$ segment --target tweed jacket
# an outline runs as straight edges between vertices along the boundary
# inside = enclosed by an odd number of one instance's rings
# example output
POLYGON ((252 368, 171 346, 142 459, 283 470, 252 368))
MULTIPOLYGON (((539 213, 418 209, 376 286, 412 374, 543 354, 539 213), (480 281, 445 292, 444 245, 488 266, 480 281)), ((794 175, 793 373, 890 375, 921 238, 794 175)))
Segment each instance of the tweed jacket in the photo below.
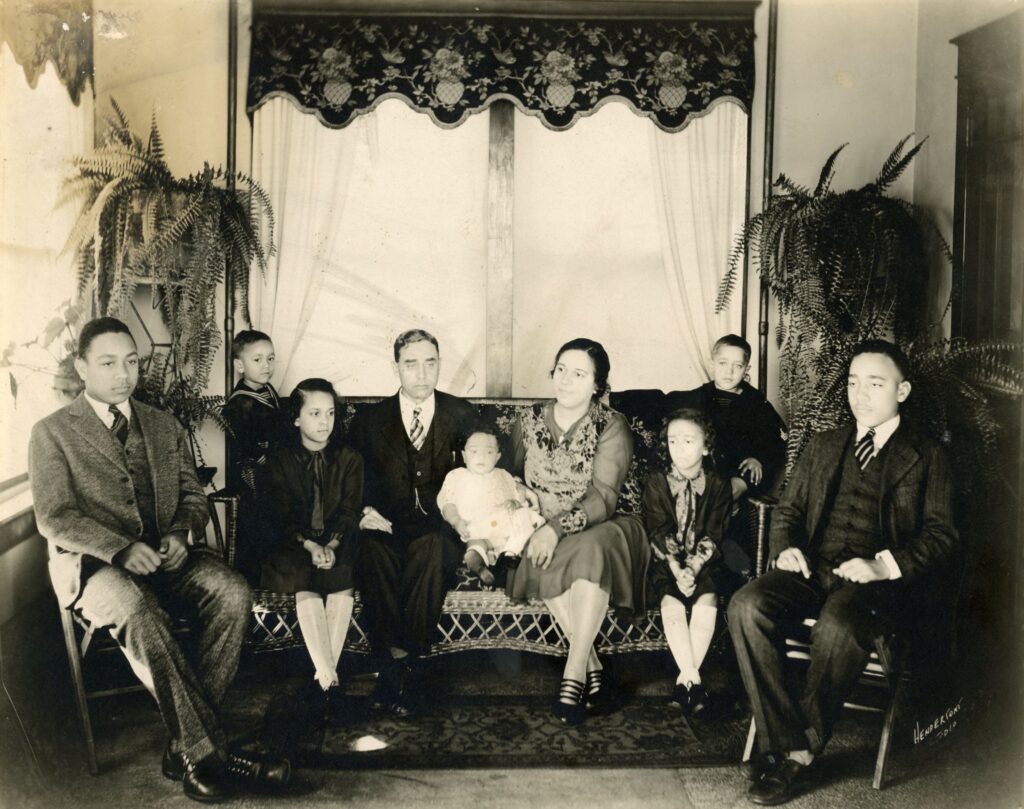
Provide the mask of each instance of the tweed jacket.
MULTIPOLYGON (((944 452, 935 442, 916 433, 903 421, 888 441, 882 462, 879 518, 883 547, 891 551, 904 579, 909 582, 949 561, 960 546, 958 534, 953 524, 953 492, 952 473, 944 452)), ((812 561, 819 530, 823 527, 837 491, 845 450, 855 437, 855 426, 847 426, 814 435, 800 457, 780 502, 772 514, 770 534, 770 557, 773 561, 786 547, 799 547, 812 561)))
POLYGON ((417 485, 421 504, 429 516, 444 524, 436 503, 439 492, 447 473, 460 464, 460 440, 473 421, 476 409, 460 398, 435 390, 435 412, 430 427, 432 450, 428 475, 429 481, 411 481, 408 454, 409 442, 402 419, 397 393, 360 412, 353 421, 349 434, 349 442, 362 454, 365 464, 363 503, 377 509, 388 519, 394 518, 389 511, 408 499, 417 485))
MULTIPOLYGON (((37 423, 32 430, 29 452, 29 467, 37 526, 49 544, 51 578, 59 603, 66 608, 76 601, 81 587, 83 554, 110 564, 116 555, 143 536, 143 524, 134 500, 135 494, 122 448, 83 396, 37 423)), ((132 414, 141 428, 152 478, 158 528, 162 535, 174 531, 192 531, 195 537, 203 538, 209 514, 206 498, 198 481, 185 432, 173 415, 131 400, 132 414)))

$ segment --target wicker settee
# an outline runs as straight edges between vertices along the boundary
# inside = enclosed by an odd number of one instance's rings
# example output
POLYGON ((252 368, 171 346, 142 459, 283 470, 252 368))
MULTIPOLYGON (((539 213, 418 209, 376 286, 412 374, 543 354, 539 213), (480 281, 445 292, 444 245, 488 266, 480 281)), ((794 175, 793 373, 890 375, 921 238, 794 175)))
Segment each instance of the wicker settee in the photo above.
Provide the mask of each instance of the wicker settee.
MULTIPOLYGON (((540 600, 517 604, 506 597, 502 590, 486 588, 462 567, 446 598, 431 655, 435 656, 471 649, 511 649, 551 655, 565 655, 569 646, 564 635, 540 600)), ((634 459, 620 496, 617 512, 642 517, 643 482, 656 454, 658 434, 665 409, 666 393, 643 390, 611 394, 610 404, 627 418, 634 436, 634 459)), ((292 595, 256 589, 247 646, 255 654, 293 647, 302 643, 292 595)), ((595 644, 600 654, 661 650, 666 648, 657 609, 652 609, 628 622, 610 610, 595 644)), ((509 434, 519 409, 536 403, 530 399, 470 399, 483 418, 493 421, 504 434, 509 434)), ((217 539, 230 563, 234 561, 238 499, 223 492, 210 497, 225 514, 214 522, 217 539)), ((357 592, 352 626, 345 646, 346 652, 369 653, 369 644, 360 620, 360 600, 357 592)), ((376 398, 350 398, 343 400, 341 415, 347 428, 358 409, 380 399, 376 398)))

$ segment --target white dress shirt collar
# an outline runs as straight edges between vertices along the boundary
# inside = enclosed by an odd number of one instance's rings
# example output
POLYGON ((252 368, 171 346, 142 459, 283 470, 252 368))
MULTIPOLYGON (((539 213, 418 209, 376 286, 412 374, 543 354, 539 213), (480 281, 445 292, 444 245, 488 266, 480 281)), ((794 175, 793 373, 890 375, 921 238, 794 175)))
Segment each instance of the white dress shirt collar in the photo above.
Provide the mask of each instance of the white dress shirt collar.
POLYGON ((419 418, 424 428, 424 434, 428 432, 434 415, 436 403, 434 392, 421 403, 416 403, 411 399, 400 389, 398 396, 402 420, 407 434, 411 432, 414 409, 420 408, 419 418))
MULTIPOLYGON (((85 398, 99 418, 108 429, 112 428, 115 419, 109 410, 110 405, 106 403, 96 400, 87 393, 84 393, 85 398)), ((126 418, 130 425, 131 421, 131 411, 130 400, 127 399, 115 406, 126 418)))
MULTIPOLYGON (((877 455, 889 440, 900 424, 900 416, 897 412, 895 416, 879 425, 874 428, 875 432, 873 440, 874 450, 872 456, 877 455)), ((855 442, 861 440, 868 431, 869 428, 858 423, 857 426, 855 442)))

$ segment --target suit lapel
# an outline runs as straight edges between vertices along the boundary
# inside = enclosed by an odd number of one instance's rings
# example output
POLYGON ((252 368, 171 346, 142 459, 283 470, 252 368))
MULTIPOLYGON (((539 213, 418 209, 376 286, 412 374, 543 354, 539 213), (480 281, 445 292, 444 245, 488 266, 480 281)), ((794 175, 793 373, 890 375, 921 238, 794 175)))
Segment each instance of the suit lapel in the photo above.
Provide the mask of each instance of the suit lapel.
POLYGON ((391 399, 387 408, 387 413, 380 430, 385 446, 399 458, 406 459, 408 439, 402 419, 398 395, 397 393, 391 399))
POLYGON ((78 434, 91 444, 115 465, 123 470, 127 469, 125 457, 117 443, 117 439, 112 436, 86 399, 83 393, 69 405, 68 413, 75 419, 78 434))
POLYGON ((885 459, 881 477, 881 493, 883 497, 899 482, 920 459, 920 455, 914 445, 909 439, 905 428, 901 424, 890 438, 888 450, 885 459))
POLYGON ((451 452, 450 437, 452 426, 449 414, 439 393, 435 393, 435 411, 431 426, 433 446, 434 459, 444 462, 444 456, 451 452))
POLYGON ((810 504, 809 522, 810 530, 808 539, 812 539, 817 533, 825 507, 835 491, 842 466, 844 452, 855 431, 855 426, 846 430, 842 430, 829 435, 817 457, 813 466, 815 478, 827 481, 824 487, 811 485, 811 490, 815 495, 810 504))
MULTIPOLYGON (((176 453, 170 452, 164 444, 165 433, 161 429, 159 423, 154 419, 152 411, 133 402, 133 415, 138 421, 138 425, 142 435, 147 458, 147 464, 150 471, 154 495, 154 508, 159 524, 163 525, 160 509, 161 504, 175 498, 168 492, 166 485, 171 477, 163 472, 170 472, 167 462, 172 458, 177 461, 176 453)), ((177 470, 175 466, 173 481, 177 482, 177 470)))

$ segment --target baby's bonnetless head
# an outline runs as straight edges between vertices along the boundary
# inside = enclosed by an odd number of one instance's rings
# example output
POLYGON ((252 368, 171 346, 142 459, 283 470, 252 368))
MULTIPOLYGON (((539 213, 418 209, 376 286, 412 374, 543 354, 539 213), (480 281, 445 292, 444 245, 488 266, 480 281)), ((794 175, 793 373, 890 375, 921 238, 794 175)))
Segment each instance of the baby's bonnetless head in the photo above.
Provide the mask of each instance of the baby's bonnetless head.
POLYGON ((485 474, 493 470, 501 455, 499 449, 497 432, 491 428, 481 427, 473 430, 467 437, 462 453, 465 465, 468 470, 476 474, 485 474))
POLYGON ((714 435, 712 426, 704 414, 697 409, 681 409, 669 415, 666 419, 661 434, 661 444, 662 458, 666 472, 674 471, 686 477, 694 477, 702 468, 704 459, 710 452, 713 446, 714 435))

